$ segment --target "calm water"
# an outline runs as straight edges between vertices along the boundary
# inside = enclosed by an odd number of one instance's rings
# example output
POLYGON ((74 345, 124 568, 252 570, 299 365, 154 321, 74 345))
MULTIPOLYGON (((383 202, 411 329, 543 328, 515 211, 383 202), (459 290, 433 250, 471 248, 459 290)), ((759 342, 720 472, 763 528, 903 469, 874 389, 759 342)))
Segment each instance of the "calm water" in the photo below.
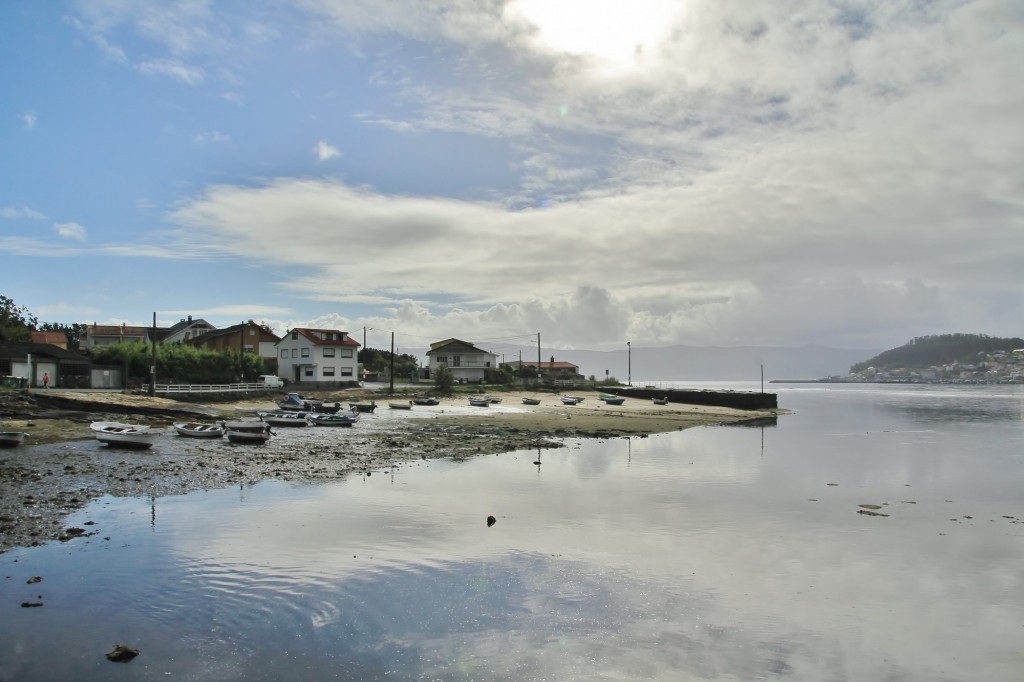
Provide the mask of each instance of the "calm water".
POLYGON ((0 680, 23 680, 806 680, 1018 681, 1024 678, 1024 387, 953 387, 769 385, 793 413, 766 428, 710 427, 639 439, 569 442, 565 449, 511 453, 461 462, 425 461, 325 486, 274 483, 152 500, 102 499, 71 520, 99 533, 87 539, 0 554, 0 680), (138 647, 142 655, 126 665, 103 658, 116 642, 138 647), (859 514, 861 504, 879 505, 878 516, 859 514), (42 608, 19 608, 41 596, 42 608))

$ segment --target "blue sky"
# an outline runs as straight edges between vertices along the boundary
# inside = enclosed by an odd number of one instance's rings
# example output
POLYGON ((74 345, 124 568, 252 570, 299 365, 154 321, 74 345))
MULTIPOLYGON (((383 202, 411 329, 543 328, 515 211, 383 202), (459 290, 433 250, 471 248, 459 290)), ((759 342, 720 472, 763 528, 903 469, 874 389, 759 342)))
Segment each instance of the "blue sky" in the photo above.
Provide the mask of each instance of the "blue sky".
POLYGON ((255 318, 280 331, 296 325, 396 333, 400 347, 454 336, 476 341, 541 335, 552 348, 620 349, 624 345, 823 345, 884 349, 924 334, 954 332, 1020 335, 1024 309, 1024 163, 1024 87, 1017 71, 1024 58, 1024 4, 1007 0, 820 2, 729 0, 562 0, 306 0, 294 2, 92 0, 0 3, 0 291, 44 321, 149 324, 154 311, 164 327, 189 314, 222 327, 255 318))

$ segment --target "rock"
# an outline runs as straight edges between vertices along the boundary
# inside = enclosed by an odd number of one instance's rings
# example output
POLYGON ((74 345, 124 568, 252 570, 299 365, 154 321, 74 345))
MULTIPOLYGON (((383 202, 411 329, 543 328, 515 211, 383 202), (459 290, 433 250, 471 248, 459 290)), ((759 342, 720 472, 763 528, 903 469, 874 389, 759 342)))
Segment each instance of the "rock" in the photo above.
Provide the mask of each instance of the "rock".
POLYGON ((43 580, 41 576, 33 576, 27 580, 27 584, 32 584, 41 582, 43 580))
POLYGON ((139 655, 139 650, 118 644, 116 645, 112 651, 106 654, 107 659, 114 662, 128 662, 139 655))
POLYGON ((492 526, 496 523, 496 519, 493 515, 489 515, 486 520, 488 528, 492 526))

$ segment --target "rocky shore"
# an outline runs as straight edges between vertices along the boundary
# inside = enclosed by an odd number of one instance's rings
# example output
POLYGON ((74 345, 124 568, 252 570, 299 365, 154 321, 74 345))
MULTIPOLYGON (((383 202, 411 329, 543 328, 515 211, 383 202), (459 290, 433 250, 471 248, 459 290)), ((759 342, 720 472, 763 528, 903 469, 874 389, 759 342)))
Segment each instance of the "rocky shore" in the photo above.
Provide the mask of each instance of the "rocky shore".
POLYGON ((715 423, 732 423, 773 418, 779 411, 746 411, 689 405, 656 406, 647 401, 627 400, 623 406, 607 406, 592 393, 581 405, 564 406, 556 394, 506 393, 501 402, 486 408, 469 407, 466 395, 442 398, 439 405, 392 411, 387 400, 406 402, 412 394, 394 397, 368 391, 316 394, 329 402, 376 401, 379 407, 352 428, 280 428, 268 444, 257 446, 179 437, 170 426, 173 421, 254 417, 257 411, 273 409, 275 394, 256 395, 228 402, 196 403, 115 392, 50 391, 0 393, 0 430, 28 432, 25 445, 0 450, 0 551, 88 534, 88 529, 67 527, 65 517, 103 495, 157 497, 253 483, 269 479, 309 482, 337 479, 352 474, 369 475, 429 458, 464 458, 510 451, 562 447, 566 439, 640 436, 715 423), (97 443, 88 426, 93 421, 143 422, 166 432, 152 449, 139 451, 114 448, 97 443), (540 398, 541 405, 522 405, 520 396, 540 398))

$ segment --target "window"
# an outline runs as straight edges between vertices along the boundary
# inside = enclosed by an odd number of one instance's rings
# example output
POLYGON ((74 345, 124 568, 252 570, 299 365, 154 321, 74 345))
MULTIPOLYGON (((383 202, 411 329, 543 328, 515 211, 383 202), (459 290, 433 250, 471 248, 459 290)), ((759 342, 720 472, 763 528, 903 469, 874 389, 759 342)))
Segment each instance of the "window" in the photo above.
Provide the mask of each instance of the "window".
POLYGON ((351 358, 353 357, 353 353, 352 349, 342 349, 341 353, 341 357, 347 358, 351 358))
POLYGON ((246 344, 245 346, 244 344, 244 352, 249 353, 253 353, 255 349, 254 350, 254 346, 250 344, 246 344))
POLYGON ((310 356, 310 349, 308 348, 302 348, 301 351, 301 357, 304 358, 309 358, 310 356))
POLYGON ((452 358, 452 366, 455 367, 460 367, 461 365, 461 356, 455 354, 452 358))
POLYGON ((347 376, 351 377, 353 375, 353 371, 351 367, 342 367, 341 370, 341 375, 343 376, 347 376))
POLYGON ((331 377, 335 376, 335 367, 331 366, 332 367, 324 367, 322 372, 324 377, 331 377))
POLYGON ((293 340, 297 340, 298 336, 298 333, 294 331, 291 334, 291 339, 293 340))
POLYGON ((249 335, 251 336, 255 336, 256 334, 256 330, 254 329, 249 329, 249 335))
POLYGON ((314 370, 313 366, 305 366, 304 369, 304 376, 310 378, 314 377, 314 370))
POLYGON ((335 357, 335 353, 336 349, 334 348, 324 348, 323 351, 323 357, 335 357))
POLYGON ((284 359, 288 358, 288 350, 283 348, 280 352, 280 356, 283 360, 284 359))
POLYGON ((436 359, 436 363, 439 365, 445 365, 447 364, 448 360, 447 356, 437 356, 436 359))
POLYGON ((298 356, 298 350, 296 349, 291 349, 291 358, 297 358, 298 356))

